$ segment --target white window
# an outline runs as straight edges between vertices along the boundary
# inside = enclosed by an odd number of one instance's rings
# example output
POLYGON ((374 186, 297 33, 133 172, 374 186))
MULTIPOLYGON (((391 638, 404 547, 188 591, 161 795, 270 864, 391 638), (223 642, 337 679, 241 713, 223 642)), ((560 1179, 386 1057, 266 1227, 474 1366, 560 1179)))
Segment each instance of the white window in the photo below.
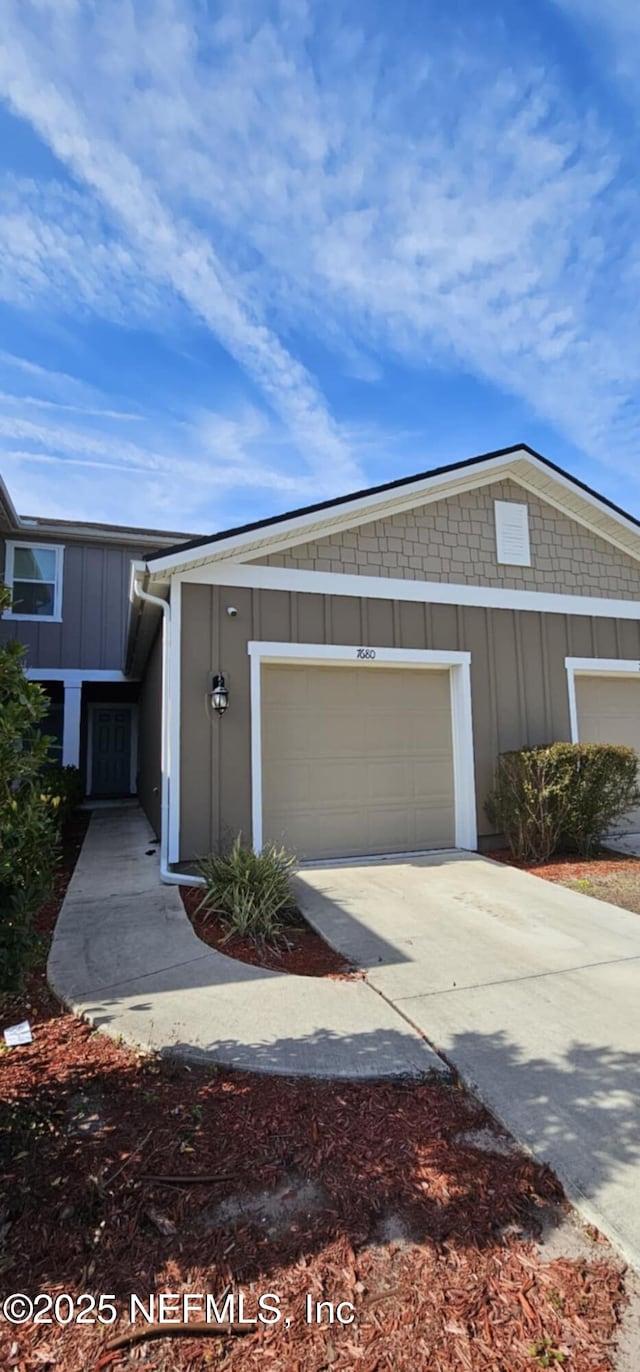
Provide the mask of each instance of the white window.
POLYGON ((528 506, 523 503, 495 500, 496 547, 498 563, 522 566, 531 566, 528 512, 528 506))
POLYGON ((62 585, 63 547, 56 545, 16 542, 7 542, 6 547, 5 581, 12 594, 11 610, 7 612, 7 618, 58 621, 62 620, 62 585))

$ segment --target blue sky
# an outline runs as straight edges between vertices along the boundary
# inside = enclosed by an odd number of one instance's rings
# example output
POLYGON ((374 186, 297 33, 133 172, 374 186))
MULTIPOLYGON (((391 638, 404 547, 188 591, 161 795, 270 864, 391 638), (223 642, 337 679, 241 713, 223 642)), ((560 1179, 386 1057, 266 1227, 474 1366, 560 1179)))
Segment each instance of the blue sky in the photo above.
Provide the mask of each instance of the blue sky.
POLYGON ((507 0, 398 0, 391 6, 372 0, 279 0, 3 0, 0 39, 0 469, 20 511, 206 532, 523 440, 640 515, 640 188, 638 181, 640 6, 629 0, 543 0, 530 7, 507 0))

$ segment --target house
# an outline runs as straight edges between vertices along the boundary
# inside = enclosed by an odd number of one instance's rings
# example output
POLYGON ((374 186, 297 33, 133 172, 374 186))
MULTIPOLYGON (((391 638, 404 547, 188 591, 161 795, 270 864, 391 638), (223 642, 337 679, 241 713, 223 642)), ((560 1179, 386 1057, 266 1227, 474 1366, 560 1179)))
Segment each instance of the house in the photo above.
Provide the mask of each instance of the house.
POLYGON ((11 588, 12 606, 0 619, 0 643, 16 638, 25 645, 28 676, 41 682, 50 699, 49 712, 42 726, 55 740, 54 754, 59 761, 81 767, 88 795, 95 797, 133 794, 137 791, 138 751, 137 732, 140 683, 123 672, 129 601, 129 571, 132 559, 173 544, 184 535, 99 524, 19 516, 0 478, 0 578, 11 588))
POLYGON ((141 797, 162 837, 164 871, 214 849, 240 831, 255 845, 282 841, 301 858, 316 859, 490 845, 493 837, 484 806, 499 751, 557 740, 611 741, 640 746, 640 523, 524 444, 155 552, 133 566, 127 671, 141 680, 148 722, 142 723, 141 797))
POLYGON ((489 846, 494 839, 484 808, 499 751, 562 739, 623 742, 640 748, 640 522, 523 444, 203 538, 18 519, 8 507, 6 574, 15 594, 13 615, 0 623, 0 634, 15 632, 29 644, 29 672, 48 683, 55 709, 64 694, 63 755, 84 767, 90 794, 126 791, 122 754, 130 759, 130 781, 160 837, 164 879, 241 831, 258 848, 268 841, 283 842, 301 858, 320 859, 489 846), (28 578, 29 560, 15 554, 26 547, 38 553, 36 578, 28 578), (125 706, 130 709, 129 747, 119 742, 125 706), (128 565, 130 598, 126 650, 122 655, 128 565))

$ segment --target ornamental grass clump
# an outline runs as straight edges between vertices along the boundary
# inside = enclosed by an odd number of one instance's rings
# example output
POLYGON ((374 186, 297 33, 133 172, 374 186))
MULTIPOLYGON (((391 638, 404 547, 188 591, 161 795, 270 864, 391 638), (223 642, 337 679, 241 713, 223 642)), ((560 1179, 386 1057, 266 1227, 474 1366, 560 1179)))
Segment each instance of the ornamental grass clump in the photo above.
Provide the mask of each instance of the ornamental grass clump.
POLYGON ((557 744, 501 753, 497 764, 493 789, 486 803, 487 815, 497 831, 504 834, 512 854, 520 862, 542 863, 561 850, 575 851, 585 857, 592 856, 614 824, 640 804, 640 789, 638 785, 638 756, 633 748, 612 744, 557 744))
POLYGON ((198 909, 206 908, 212 915, 218 915, 227 926, 227 939, 234 934, 249 938, 256 943, 276 941, 295 909, 290 878, 296 859, 282 848, 270 844, 258 853, 242 842, 242 836, 238 835, 228 853, 210 855, 199 863, 199 871, 205 882, 205 892, 198 909))

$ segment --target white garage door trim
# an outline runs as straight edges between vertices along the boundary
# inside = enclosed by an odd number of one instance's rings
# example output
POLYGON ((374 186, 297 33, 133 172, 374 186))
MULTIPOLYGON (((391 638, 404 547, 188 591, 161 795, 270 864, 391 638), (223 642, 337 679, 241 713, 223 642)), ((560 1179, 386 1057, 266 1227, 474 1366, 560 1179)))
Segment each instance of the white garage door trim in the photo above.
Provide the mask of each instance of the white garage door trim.
POLYGON ((250 641, 248 647, 251 663, 251 740, 252 830, 254 851, 260 851, 263 843, 262 726, 262 665, 270 663, 277 664, 289 659, 303 665, 361 666, 363 671, 370 671, 382 666, 399 668, 449 669, 453 750, 455 843, 460 849, 477 850, 477 831, 470 670, 470 652, 445 652, 434 650, 403 650, 384 647, 302 644, 250 641))
POLYGON ((568 685, 571 741, 577 744, 580 740, 576 688, 576 675, 600 675, 612 677, 623 677, 640 674, 640 660, 566 657, 565 662, 568 685))

